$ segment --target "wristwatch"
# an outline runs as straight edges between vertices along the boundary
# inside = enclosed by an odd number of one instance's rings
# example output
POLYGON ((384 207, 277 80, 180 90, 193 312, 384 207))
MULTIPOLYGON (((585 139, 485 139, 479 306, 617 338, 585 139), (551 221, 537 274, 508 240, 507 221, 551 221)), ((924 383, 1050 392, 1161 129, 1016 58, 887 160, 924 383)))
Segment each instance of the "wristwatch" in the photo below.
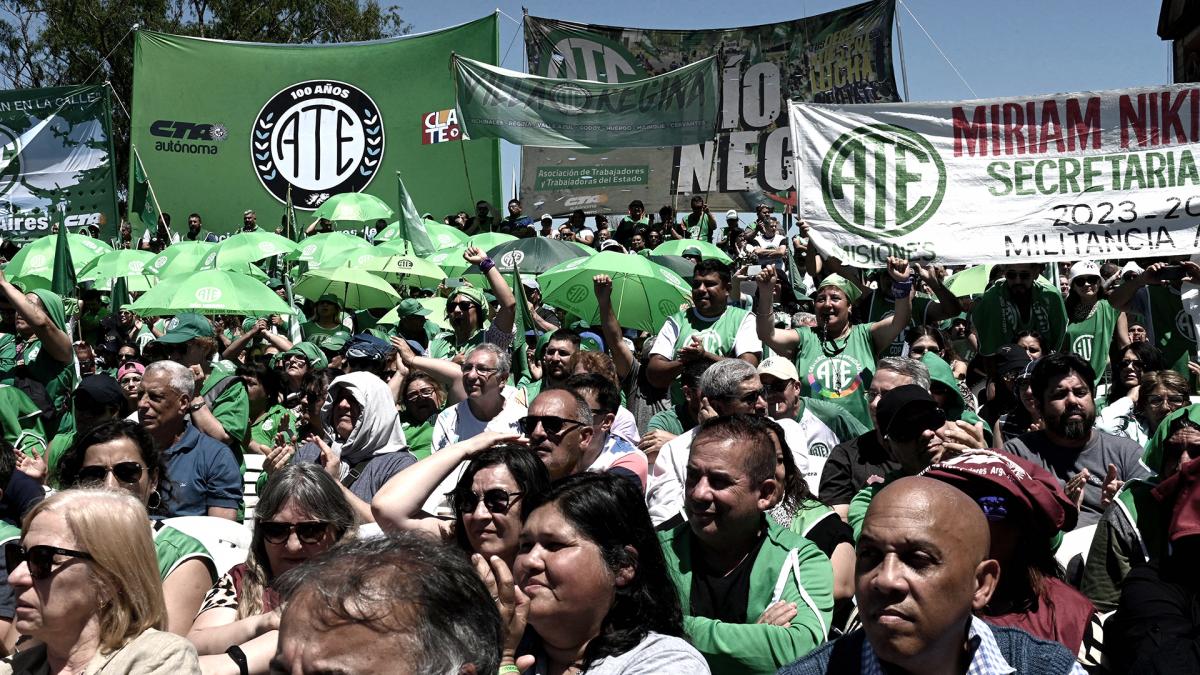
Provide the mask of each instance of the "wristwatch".
POLYGON ((207 402, 203 397, 197 397, 189 406, 189 412, 195 412, 199 410, 205 406, 207 402))

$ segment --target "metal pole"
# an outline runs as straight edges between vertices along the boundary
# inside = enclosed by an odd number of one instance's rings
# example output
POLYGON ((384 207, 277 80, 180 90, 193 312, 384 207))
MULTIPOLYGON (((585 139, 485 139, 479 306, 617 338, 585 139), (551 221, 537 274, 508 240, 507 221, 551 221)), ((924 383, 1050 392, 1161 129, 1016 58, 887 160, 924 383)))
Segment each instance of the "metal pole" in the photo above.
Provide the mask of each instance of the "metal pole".
POLYGON ((894 16, 899 52, 903 88, 904 90, 904 101, 910 101, 909 88, 901 25, 899 21, 899 14, 897 11, 894 16))

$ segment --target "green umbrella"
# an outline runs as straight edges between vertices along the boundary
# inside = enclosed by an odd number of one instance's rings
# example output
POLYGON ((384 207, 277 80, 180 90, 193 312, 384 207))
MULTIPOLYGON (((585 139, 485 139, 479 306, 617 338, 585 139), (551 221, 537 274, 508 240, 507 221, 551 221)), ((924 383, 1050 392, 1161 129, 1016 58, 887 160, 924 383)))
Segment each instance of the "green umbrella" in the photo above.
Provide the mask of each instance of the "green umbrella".
POLYGON ((270 232, 258 231, 238 232, 217 244, 202 261, 198 269, 232 269, 242 264, 251 263, 274 256, 293 252, 299 249, 299 245, 281 236, 270 232))
MULTIPOLYGON (((586 257, 595 253, 589 249, 582 249, 567 242, 541 237, 512 240, 487 249, 487 254, 495 263, 497 269, 503 273, 511 273, 518 267, 523 276, 539 274, 561 263, 580 257, 586 257)), ((477 266, 471 266, 466 273, 478 272, 477 266)))
POLYGON ((184 274, 189 274, 196 270, 216 245, 215 243, 195 241, 188 241, 171 244, 160 253, 152 258, 146 268, 146 273, 162 277, 184 274))
POLYGON ((695 263, 687 259, 680 256, 670 255, 649 255, 648 259, 673 271, 685 280, 690 279, 693 275, 695 263))
POLYGON ((347 267, 328 268, 309 271, 294 287, 294 292, 314 301, 326 295, 335 295, 343 307, 358 310, 372 308, 393 307, 399 303, 402 298, 388 283, 368 271, 347 267))
POLYGON ((209 315, 231 314, 249 316, 265 316, 275 314, 291 314, 292 310, 278 295, 263 283, 245 274, 222 269, 207 269, 187 275, 177 275, 163 279, 133 303, 132 308, 140 316, 172 315, 184 312, 193 312, 209 315))
POLYGON ((444 271, 448 278, 454 278, 461 277, 465 270, 470 266, 462 256, 467 247, 462 245, 457 247, 453 247, 441 252, 425 257, 425 260, 434 264, 444 271))
POLYGON ((312 215, 313 219, 322 218, 332 221, 343 221, 366 222, 390 219, 393 215, 393 210, 382 200, 375 196, 364 193, 351 192, 335 195, 326 200, 312 215))
POLYGON ((79 281, 114 279, 134 275, 143 275, 150 262, 156 257, 152 252, 127 249, 108 252, 94 258, 80 270, 78 277, 79 281))
POLYGON ((306 262, 310 270, 338 266, 333 260, 344 257, 349 254, 361 252, 370 253, 374 252, 372 245, 364 239, 342 232, 331 232, 314 235, 306 238, 299 242, 297 250, 287 255, 285 259, 306 262))
POLYGON ((126 283, 126 292, 139 293, 147 291, 155 286, 160 281, 160 277, 151 275, 139 274, 132 274, 121 277, 99 280, 95 282, 95 288, 101 291, 111 291, 116 288, 117 283, 120 279, 124 279, 126 283))
POLYGON ((691 287, 677 274, 640 256, 611 252, 601 252, 593 256, 569 260, 539 275, 542 297, 545 304, 564 309, 592 325, 600 323, 597 301, 592 280, 595 275, 606 274, 613 278, 612 303, 618 321, 623 327, 655 332, 660 329, 667 318, 690 303, 691 287))
POLYGON ((376 249, 364 251, 352 251, 344 253, 330 261, 330 267, 339 267, 347 265, 352 268, 367 271, 393 284, 426 287, 435 287, 446 278, 446 273, 435 264, 413 255, 380 255, 376 249))
POLYGON ((957 297, 964 297, 982 294, 986 290, 993 265, 977 265, 948 276, 944 281, 944 285, 957 297))
MULTIPOLYGON (((432 243, 439 248, 445 248, 465 244, 468 238, 466 234, 457 229, 436 221, 425 219, 423 223, 432 243)), ((394 222, 390 224, 375 237, 375 242, 380 243, 396 240, 399 236, 399 222, 394 222)))
POLYGON ((716 259, 726 264, 732 264, 732 259, 723 251, 713 244, 699 240, 689 239, 665 241, 650 252, 655 255, 671 255, 682 256, 687 249, 694 248, 699 249, 702 259, 716 259))
MULTIPOLYGON (((13 257, 4 269, 5 274, 8 278, 37 276, 48 280, 52 278, 57 236, 44 236, 23 246, 13 257)), ((114 250, 109 245, 93 238, 75 234, 66 234, 68 244, 75 273, 80 272, 88 262, 102 254, 114 250)))
POLYGON ((517 240, 514 236, 496 232, 486 232, 471 236, 467 240, 467 244, 471 246, 475 246, 485 251, 487 251, 503 243, 517 240))

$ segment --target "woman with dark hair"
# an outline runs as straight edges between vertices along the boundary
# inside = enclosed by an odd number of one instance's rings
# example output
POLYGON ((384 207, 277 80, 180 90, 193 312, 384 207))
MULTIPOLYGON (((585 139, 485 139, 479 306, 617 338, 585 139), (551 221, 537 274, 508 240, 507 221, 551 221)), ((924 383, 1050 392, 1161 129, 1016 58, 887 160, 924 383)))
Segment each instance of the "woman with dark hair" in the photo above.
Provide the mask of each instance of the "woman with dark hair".
POLYGON ((298 416, 291 409, 284 405, 284 397, 288 386, 278 370, 256 363, 237 366, 237 373, 246 387, 249 403, 250 437, 247 442, 248 449, 254 453, 267 455, 275 445, 277 434, 282 433, 288 442, 294 442, 297 434, 297 424, 298 416))
MULTIPOLYGON (((517 651, 526 654, 520 661, 537 673, 583 672, 609 675, 623 673, 701 674, 710 672, 704 658, 684 639, 683 613, 640 490, 629 480, 609 473, 583 473, 565 477, 554 484, 548 493, 525 499, 522 508, 526 521, 520 537, 520 549, 512 576, 515 598, 501 596, 501 616, 512 616, 514 607, 505 607, 505 600, 516 601, 517 621, 509 623, 509 632, 502 656, 502 666, 515 664, 517 651), (528 627, 522 641, 520 616, 524 612, 528 627)), ((474 557, 475 566, 495 594, 509 579, 508 568, 499 560, 486 561, 481 557, 474 557)))
POLYGON ((1080 261, 1071 266, 1069 276, 1069 289, 1065 302, 1068 322, 1061 350, 1078 355, 1089 362, 1096 374, 1095 384, 1099 384, 1108 366, 1109 355, 1120 313, 1107 299, 1108 294, 1106 286, 1102 283, 1101 270, 1097 264, 1091 261, 1080 261))
POLYGON ((312 464, 292 464, 272 474, 256 505, 255 522, 247 561, 230 569, 208 592, 188 636, 202 656, 201 664, 207 671, 245 659, 252 672, 266 672, 276 649, 279 620, 279 598, 270 585, 282 574, 355 534, 356 517, 337 482, 320 467, 312 464))
POLYGON ((1143 374, 1166 369, 1160 350, 1149 342, 1134 342, 1125 347, 1119 352, 1117 361, 1113 365, 1113 373, 1112 382, 1104 402, 1105 406, 1116 404, 1123 397, 1129 398, 1131 407, 1136 407, 1139 399, 1140 384, 1143 374))
POLYGON ((1169 414, 1190 404, 1190 387, 1183 375, 1170 370, 1146 372, 1139 380, 1138 391, 1142 392, 1135 401, 1126 396, 1107 406, 1096 419, 1096 427, 1106 432, 1133 440, 1145 447, 1163 419, 1169 414))
POLYGON ((953 346, 942 331, 934 325, 928 325, 911 326, 906 329, 905 338, 908 348, 908 356, 920 360, 926 352, 933 352, 951 366, 955 377, 960 380, 965 379, 968 367, 967 363, 960 359, 953 346))
POLYGON ((447 388, 429 373, 413 371, 405 378, 402 389, 400 419, 410 451, 418 459, 423 459, 431 454, 433 427, 434 421, 447 402, 447 388))
POLYGON ((1050 354, 1053 350, 1051 346, 1047 344, 1041 333, 1035 330, 1021 330, 1015 334, 1013 342, 1025 350, 1032 361, 1041 358, 1050 354))
MULTIPOLYGON (((58 484, 66 488, 103 486, 133 494, 153 516, 163 502, 160 490, 166 489, 169 483, 159 483, 159 478, 166 475, 164 459, 146 430, 137 423, 122 419, 101 423, 80 437, 65 451, 58 464, 58 484)), ((166 630, 181 635, 186 635, 208 588, 216 579, 216 567, 210 553, 198 540, 152 518, 147 524, 151 529, 167 611, 166 630)))
POLYGON ((517 504, 548 491, 551 482, 542 461, 527 447, 511 444, 520 438, 516 435, 484 432, 433 454, 395 476, 379 490, 372 502, 372 511, 376 522, 386 532, 417 530, 427 532, 447 542, 454 541, 465 552, 498 557, 511 567, 516 557, 522 520, 517 504), (452 519, 429 514, 423 510, 426 504, 443 481, 465 464, 450 499, 454 511, 452 519))

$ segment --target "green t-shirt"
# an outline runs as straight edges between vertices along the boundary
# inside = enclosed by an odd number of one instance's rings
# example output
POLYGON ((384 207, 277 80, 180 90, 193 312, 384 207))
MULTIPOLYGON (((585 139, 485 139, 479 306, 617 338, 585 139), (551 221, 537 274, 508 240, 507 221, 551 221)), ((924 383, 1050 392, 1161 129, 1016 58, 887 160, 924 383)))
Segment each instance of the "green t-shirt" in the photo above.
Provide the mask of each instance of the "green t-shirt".
POLYGON ((1097 301, 1088 317, 1079 321, 1073 321, 1067 325, 1062 351, 1076 354, 1089 362, 1095 373, 1096 380, 1095 384, 1099 384, 1108 365, 1110 349, 1119 313, 1107 300, 1102 299, 1097 301))
POLYGON ((850 333, 844 340, 822 343, 813 328, 796 329, 799 339, 796 356, 796 363, 801 385, 801 395, 812 399, 826 401, 839 405, 863 425, 869 428, 873 427, 868 411, 866 389, 875 369, 876 362, 870 328, 868 324, 859 324, 852 327, 850 333))
POLYGON ((657 430, 662 430, 677 436, 682 435, 685 431, 683 424, 682 409, 679 405, 672 408, 655 413, 650 419, 647 425, 647 432, 657 430))
POLYGON ((430 340, 427 352, 430 358, 450 360, 478 345, 484 343, 488 324, 483 328, 475 332, 465 342, 458 344, 452 331, 442 331, 430 340))
POLYGON ((0 372, 8 371, 16 366, 16 340, 14 335, 7 333, 0 333, 0 372))
POLYGON ((688 234, 689 238, 707 242, 711 242, 712 228, 712 223, 707 214, 701 213, 698 218, 693 218, 693 214, 689 213, 684 219, 683 224, 688 234))
POLYGON ((1032 287, 1029 316, 1023 316, 1016 304, 1011 301, 1004 281, 1000 282, 985 292, 976 303, 971 312, 971 321, 978 335, 980 353, 987 355, 994 354, 1000 346, 1014 342, 1015 335, 1022 331, 1037 331, 1043 337, 1045 344, 1052 346, 1061 344, 1067 324, 1065 305, 1060 290, 1039 279, 1032 287))
MULTIPOLYGON (((724 357, 736 358, 740 356, 737 341, 739 331, 749 315, 747 310, 728 305, 723 313, 714 318, 704 317, 692 308, 677 312, 669 317, 667 321, 673 325, 677 331, 671 347, 671 353, 663 355, 671 359, 676 359, 680 349, 690 343, 693 335, 697 335, 706 351, 724 357)), ((672 403, 676 405, 684 405, 683 392, 678 380, 671 384, 670 391, 672 403)), ((756 342, 758 336, 753 333, 756 342)))
POLYGON ((161 521, 152 521, 152 533, 161 580, 165 580, 176 568, 188 560, 195 558, 203 560, 210 576, 210 583, 217 582, 216 567, 211 555, 203 544, 195 538, 165 524, 161 521))
MULTIPOLYGON (((221 425, 236 441, 234 445, 241 446, 249 436, 249 400, 245 385, 240 382, 233 382, 222 388, 214 400, 208 400, 211 412, 221 425)), ((223 381, 236 375, 236 368, 231 362, 222 360, 214 363, 212 370, 206 379, 199 394, 207 400, 211 398, 209 394, 223 381)))
POLYGON ((419 425, 413 425, 406 423, 402 423, 402 427, 408 446, 408 450, 419 460, 431 455, 433 426, 436 417, 432 417, 424 423, 419 425))
POLYGON ((345 326, 340 323, 332 328, 325 328, 321 326, 314 321, 303 323, 300 328, 303 340, 314 344, 319 347, 323 346, 324 342, 335 336, 348 340, 351 338, 351 333, 345 326))
POLYGON ((256 420, 251 426, 251 440, 269 448, 274 447, 276 434, 282 432, 285 438, 285 442, 295 443, 297 439, 297 429, 298 417, 293 410, 281 404, 275 404, 256 420))
MULTIPOLYGON (((894 314, 894 300, 881 297, 877 290, 871 293, 867 322, 871 324, 884 319, 894 314)), ((927 309, 935 301, 927 296, 918 295, 912 299, 912 310, 909 321, 906 327, 925 324, 927 309)), ((905 331, 901 330, 895 339, 880 356, 903 356, 906 339, 905 331)))
POLYGON ((1190 316, 1183 307, 1179 291, 1169 286, 1155 286, 1146 287, 1149 299, 1149 307, 1138 307, 1148 314, 1153 328, 1154 344, 1161 352, 1167 368, 1184 374, 1188 374, 1187 365, 1191 355, 1196 348, 1195 331, 1190 316))

